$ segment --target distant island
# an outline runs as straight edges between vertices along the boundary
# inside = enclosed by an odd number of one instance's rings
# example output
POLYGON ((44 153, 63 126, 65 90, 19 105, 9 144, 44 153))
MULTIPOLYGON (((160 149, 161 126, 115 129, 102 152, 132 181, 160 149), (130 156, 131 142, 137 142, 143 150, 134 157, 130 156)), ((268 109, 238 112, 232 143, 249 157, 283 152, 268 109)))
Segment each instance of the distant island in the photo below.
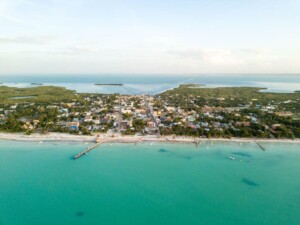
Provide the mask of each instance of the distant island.
POLYGON ((44 85, 41 83, 31 83, 31 85, 40 86, 44 85))
POLYGON ((101 86, 122 86, 125 84, 96 84, 94 85, 101 86))
POLYGON ((123 86, 124 84, 117 83, 113 84, 102 84, 98 83, 94 85, 101 86, 123 86))

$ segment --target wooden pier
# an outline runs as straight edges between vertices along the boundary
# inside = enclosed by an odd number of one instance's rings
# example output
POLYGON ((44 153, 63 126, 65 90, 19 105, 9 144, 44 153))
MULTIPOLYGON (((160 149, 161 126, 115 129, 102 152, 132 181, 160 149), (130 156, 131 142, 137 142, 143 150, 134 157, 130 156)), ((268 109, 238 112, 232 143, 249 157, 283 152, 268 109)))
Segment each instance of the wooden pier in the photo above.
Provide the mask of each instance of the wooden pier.
POLYGON ((257 144, 261 149, 261 150, 266 151, 266 150, 260 143, 256 142, 257 144))
POLYGON ((141 138, 136 141, 135 144, 136 145, 141 142, 142 142, 143 138, 142 136, 141 138))
POLYGON ((98 142, 98 143, 94 145, 79 153, 74 156, 73 159, 75 159, 75 160, 80 158, 82 156, 86 154, 97 147, 102 144, 102 142, 98 142))

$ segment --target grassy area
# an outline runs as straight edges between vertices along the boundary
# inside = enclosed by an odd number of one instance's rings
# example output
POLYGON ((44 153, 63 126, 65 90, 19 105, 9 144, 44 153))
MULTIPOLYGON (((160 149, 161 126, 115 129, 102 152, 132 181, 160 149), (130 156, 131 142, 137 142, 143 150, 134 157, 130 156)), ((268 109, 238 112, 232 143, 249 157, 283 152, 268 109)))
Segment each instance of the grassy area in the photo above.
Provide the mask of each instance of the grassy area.
POLYGON ((46 86, 27 88, 18 88, 14 87, 0 86, 0 105, 22 103, 26 102, 33 103, 48 103, 50 104, 56 102, 66 102, 78 99, 82 98, 80 95, 76 94, 76 92, 62 87, 46 86))

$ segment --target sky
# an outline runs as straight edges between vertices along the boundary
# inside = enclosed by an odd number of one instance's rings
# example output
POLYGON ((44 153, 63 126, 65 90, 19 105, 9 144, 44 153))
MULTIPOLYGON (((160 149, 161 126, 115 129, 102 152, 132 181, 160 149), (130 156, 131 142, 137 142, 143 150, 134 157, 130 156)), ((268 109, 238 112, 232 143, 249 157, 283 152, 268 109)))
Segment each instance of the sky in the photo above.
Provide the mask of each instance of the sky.
POLYGON ((0 75, 17 74, 108 73, 137 73, 160 74, 207 73, 300 73, 300 0, 104 0, 0 0, 0 75))

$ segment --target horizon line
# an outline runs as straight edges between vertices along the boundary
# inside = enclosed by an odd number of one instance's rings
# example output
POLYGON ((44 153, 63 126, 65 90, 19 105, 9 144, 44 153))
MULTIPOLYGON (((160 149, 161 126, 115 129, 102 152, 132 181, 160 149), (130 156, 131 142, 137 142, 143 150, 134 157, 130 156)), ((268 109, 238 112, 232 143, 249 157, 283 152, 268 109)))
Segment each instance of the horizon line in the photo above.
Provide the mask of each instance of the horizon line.
POLYGON ((108 73, 103 72, 99 73, 11 73, 1 74, 0 72, 0 77, 3 76, 45 76, 50 75, 48 76, 59 75, 71 75, 75 76, 86 75, 94 76, 101 75, 152 75, 150 76, 157 75, 170 75, 174 76, 195 75, 268 75, 275 75, 273 76, 280 75, 300 75, 300 71, 299 73, 126 73, 108 73))

